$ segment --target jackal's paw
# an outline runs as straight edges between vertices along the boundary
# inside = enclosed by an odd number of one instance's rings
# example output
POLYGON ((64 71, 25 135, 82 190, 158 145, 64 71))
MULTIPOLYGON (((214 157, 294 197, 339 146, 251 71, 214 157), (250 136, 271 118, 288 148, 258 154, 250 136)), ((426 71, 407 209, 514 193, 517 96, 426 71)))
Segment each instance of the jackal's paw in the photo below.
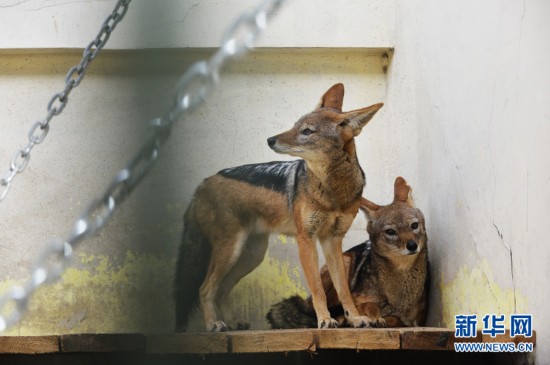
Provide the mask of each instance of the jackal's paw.
POLYGON ((338 328, 338 321, 332 318, 326 318, 319 321, 318 322, 318 328, 322 329, 325 328, 338 328))
POLYGON ((346 320, 348 326, 354 328, 358 328, 373 327, 373 319, 370 318, 366 316, 355 316, 353 317, 349 316, 346 320))
POLYGON ((246 330, 250 329, 250 323, 246 321, 234 319, 227 322, 228 329, 232 331, 239 330, 246 330))
POLYGON ((206 327, 207 327, 207 331, 212 332, 224 332, 228 330, 228 326, 222 321, 209 321, 206 327))
POLYGON ((369 327, 382 328, 388 327, 385 319, 381 317, 379 318, 372 319, 371 324, 370 322, 369 327))

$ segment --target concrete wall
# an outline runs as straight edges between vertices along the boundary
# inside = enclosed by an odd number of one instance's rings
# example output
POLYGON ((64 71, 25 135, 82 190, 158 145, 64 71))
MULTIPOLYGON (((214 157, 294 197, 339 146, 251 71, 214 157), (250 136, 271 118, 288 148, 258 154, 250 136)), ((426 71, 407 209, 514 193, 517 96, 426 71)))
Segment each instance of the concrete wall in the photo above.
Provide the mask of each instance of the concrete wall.
MULTIPOLYGON (((270 151, 265 139, 290 128, 300 116, 312 110, 325 90, 336 82, 344 82, 347 88, 346 107, 352 110, 385 100, 387 75, 382 71, 388 64, 392 6, 357 2, 358 8, 381 27, 369 43, 359 48, 352 31, 359 26, 359 20, 328 26, 331 16, 321 8, 313 11, 316 22, 307 24, 323 31, 304 37, 291 37, 288 31, 305 33, 305 25, 296 21, 307 8, 306 2, 297 2, 284 9, 257 52, 230 67, 208 103, 177 125, 152 175, 121 208, 108 228, 76 249, 76 260, 61 282, 38 293, 31 303, 31 311, 11 333, 24 334, 82 332, 164 332, 173 330, 172 280, 176 250, 182 228, 181 218, 196 186, 205 178, 228 166, 286 158, 270 151), (387 15, 382 18, 374 16, 374 7, 387 15)), ((45 142, 34 149, 28 169, 15 179, 12 190, 0 210, 1 289, 25 279, 39 251, 54 237, 63 237, 88 201, 103 190, 116 171, 125 164, 143 139, 146 123, 170 107, 172 91, 180 76, 193 61, 209 57, 231 17, 251 4, 192 4, 180 1, 152 2, 136 0, 110 39, 107 49, 95 60, 81 85, 73 91, 63 113, 51 121, 51 130, 45 142)), ((86 46, 114 4, 110 2, 71 3, 30 1, 3 8, 0 34, 10 34, 0 40, 0 99, 6 114, 1 123, 2 141, 0 148, 7 169, 12 152, 25 143, 28 127, 45 115, 46 105, 53 94, 62 88, 66 71, 79 61, 81 50, 72 48, 86 46)), ((289 294, 307 294, 297 258, 297 249, 290 238, 275 236, 264 264, 232 293, 237 316, 250 319, 254 328, 266 328, 264 317, 270 305, 289 294)), ((375 130, 383 128, 383 112, 358 140, 361 151, 376 150, 375 130)), ((349 245, 365 240, 364 220, 359 219, 350 233, 349 245)), ((367 165, 380 166, 364 152, 359 158, 367 165)))
MULTIPOLYGON (((270 30, 258 44, 262 47, 383 47, 391 45, 393 37, 393 1, 386 2, 351 0, 344 5, 327 2, 317 2, 314 7, 308 0, 287 1, 270 26, 270 30)), ((242 11, 253 9, 260 2, 244 0, 223 1, 219 2, 176 0, 151 1, 147 0, 132 0, 130 12, 124 21, 124 26, 117 29, 117 35, 109 40, 108 48, 117 49, 197 47, 219 47, 222 34, 242 11)), ((112 11, 115 1, 91 0, 80 2, 69 2, 58 0, 3 0, 0 15, 0 48, 84 48, 97 32, 104 18, 112 11)))
MULTIPOLYGON (((538 336, 536 359, 541 364, 550 356, 549 336, 550 318, 544 304, 550 297, 544 280, 550 255, 543 236, 548 214, 550 172, 545 163, 550 135, 550 75, 545 66, 550 50, 547 40, 549 4, 540 0, 474 2, 415 1, 352 1, 334 8, 333 2, 289 1, 262 41, 263 49, 230 68, 209 102, 177 127, 152 175, 121 210, 107 230, 78 249, 78 259, 60 283, 38 295, 28 316, 14 334, 92 331, 169 331, 173 322, 170 293, 173 257, 181 228, 181 216, 197 183, 223 167, 282 158, 265 147, 265 138, 288 128, 298 117, 312 108, 323 91, 335 82, 345 82, 347 89, 345 108, 353 109, 384 100, 386 106, 358 139, 360 160, 368 179, 365 195, 380 204, 390 201, 394 176, 403 175, 415 190, 416 204, 426 213, 434 278, 430 324, 454 327, 454 314, 532 313, 538 336), (387 75, 382 71, 388 47, 396 47, 387 75)), ((167 1, 160 6, 136 0, 110 40, 110 47, 127 51, 106 52, 96 61, 85 81, 73 94, 64 113, 52 121, 52 129, 45 143, 35 149, 28 169, 15 179, 13 191, 0 207, 0 260, 2 287, 24 279, 37 252, 51 238, 63 235, 91 195, 97 194, 137 147, 146 122, 166 109, 176 78, 192 60, 207 56, 232 16, 251 4, 244 1, 219 3, 167 1), (134 52, 136 48, 166 48, 162 50, 134 52)), ((76 50, 59 51, 51 49, 83 47, 94 36, 101 21, 110 10, 113 2, 97 1, 68 3, 53 1, 8 2, 0 12, 0 108, 5 112, 1 121, 0 168, 3 172, 14 149, 23 145, 28 127, 45 114, 45 106, 51 95, 62 87, 65 71, 80 59, 76 50)), ((233 296, 243 316, 252 318, 255 328, 263 326, 262 315, 271 302, 284 295, 306 292, 296 258, 296 249, 285 237, 274 237, 266 262, 237 288, 233 296)), ((358 217, 346 242, 347 246, 364 239, 364 219, 358 217)))
POLYGON ((432 324, 454 326, 453 315, 461 313, 494 314, 533 313, 538 342, 536 352, 537 363, 547 363, 550 355, 549 337, 550 317, 546 303, 550 296, 546 283, 550 251, 543 234, 548 223, 550 197, 548 190, 550 174, 545 158, 550 151, 550 73, 546 65, 550 52, 550 45, 546 39, 550 29, 546 16, 550 11, 548 1, 472 1, 454 2, 428 1, 400 2, 396 5, 395 53, 388 80, 387 128, 396 129, 414 124, 414 132, 406 138, 396 138, 396 158, 404 174, 411 170, 415 184, 416 202, 425 211, 431 243, 430 249, 435 279, 430 318, 432 324))

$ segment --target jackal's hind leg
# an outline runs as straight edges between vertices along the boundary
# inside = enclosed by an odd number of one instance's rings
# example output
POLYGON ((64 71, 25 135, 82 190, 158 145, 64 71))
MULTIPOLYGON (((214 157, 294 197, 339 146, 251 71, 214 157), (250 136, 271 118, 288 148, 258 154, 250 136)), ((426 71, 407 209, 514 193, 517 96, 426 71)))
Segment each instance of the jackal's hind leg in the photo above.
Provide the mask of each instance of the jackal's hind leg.
POLYGON ((244 245, 248 236, 248 232, 241 231, 229 236, 215 241, 216 243, 212 249, 212 253, 206 277, 200 289, 199 296, 200 306, 206 326, 206 330, 212 332, 219 332, 226 331, 228 328, 224 322, 218 318, 215 301, 218 296, 222 283, 227 277, 235 265, 239 260, 243 250, 244 245))
POLYGON ((250 328, 250 323, 242 318, 232 318, 234 317, 230 310, 231 306, 228 302, 228 295, 235 285, 245 276, 254 270, 263 260, 267 251, 269 235, 264 233, 251 233, 247 238, 240 257, 221 284, 216 301, 218 304, 224 319, 233 319, 227 323, 230 330, 244 330, 250 328))

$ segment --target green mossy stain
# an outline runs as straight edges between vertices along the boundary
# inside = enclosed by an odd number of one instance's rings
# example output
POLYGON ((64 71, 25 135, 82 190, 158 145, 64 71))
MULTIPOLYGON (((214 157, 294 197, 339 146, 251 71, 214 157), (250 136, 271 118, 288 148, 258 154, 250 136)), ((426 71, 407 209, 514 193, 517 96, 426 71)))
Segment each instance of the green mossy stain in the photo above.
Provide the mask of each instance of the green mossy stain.
MULTIPOLYGON (((526 313, 527 309, 527 298, 519 291, 512 288, 503 288, 498 285, 494 278, 493 271, 487 260, 483 260, 475 266, 471 268, 465 267, 461 268, 454 279, 448 281, 442 274, 440 288, 442 294, 443 312, 443 325, 449 328, 454 328, 455 324, 455 315, 464 314, 476 314, 479 319, 488 314, 505 314, 507 319, 512 313, 526 313)), ((510 326, 506 321, 506 327, 510 326)))
POLYGON ((79 260, 84 269, 68 268, 64 273, 60 281, 52 285, 39 288, 29 303, 29 309, 19 326, 5 332, 9 335, 35 335, 92 332, 97 333, 128 332, 166 332, 168 328, 172 328, 173 303, 171 298, 173 262, 166 257, 152 254, 136 253, 128 251, 121 266, 114 266, 108 256, 79 254, 79 260))
MULTIPOLYGON (((29 310, 19 325, 7 330, 3 335, 34 335, 84 333, 164 333, 174 331, 173 277, 175 262, 173 258, 165 255, 128 251, 122 261, 102 255, 79 253, 77 267, 70 267, 64 272, 60 281, 54 284, 40 288, 29 302, 29 310)), ((246 277, 238 284, 230 295, 229 301, 235 314, 234 318, 244 319, 250 322, 254 328, 266 328, 265 316, 270 306, 284 297, 294 294, 307 295, 301 283, 299 269, 289 264, 269 257, 269 252, 263 263, 252 273, 246 277)), ((23 283, 8 279, 0 283, 0 291, 23 283)), ((200 322, 199 331, 204 328, 200 322)))
POLYGON ((292 265, 285 261, 281 261, 270 258, 268 252, 266 258, 258 268, 249 275, 244 278, 240 282, 229 295, 229 307, 232 312, 235 319, 240 319, 248 321, 253 329, 265 329, 269 328, 267 323, 265 317, 271 306, 284 298, 297 294, 303 296, 307 296, 307 292, 301 282, 300 272, 298 267, 292 265))

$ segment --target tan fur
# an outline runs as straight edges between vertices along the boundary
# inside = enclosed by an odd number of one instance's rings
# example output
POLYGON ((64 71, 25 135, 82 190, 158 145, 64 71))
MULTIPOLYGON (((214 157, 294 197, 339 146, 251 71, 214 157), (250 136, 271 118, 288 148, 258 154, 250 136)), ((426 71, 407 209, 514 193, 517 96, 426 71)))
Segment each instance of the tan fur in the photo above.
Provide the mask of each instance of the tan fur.
POLYGON ((281 233, 297 237, 299 256, 308 285, 311 290, 319 327, 336 327, 336 321, 330 317, 319 272, 316 239, 320 241, 337 294, 347 311, 347 321, 354 327, 366 326, 372 322, 370 318, 359 315, 355 307, 346 278, 342 254, 342 239, 358 211, 365 178, 356 158, 354 138, 380 108, 382 104, 346 113, 341 112, 344 91, 343 84, 336 84, 325 93, 317 109, 301 118, 292 129, 269 139, 270 147, 276 152, 300 157, 306 161, 306 174, 299 181, 293 205, 289 210, 287 194, 218 175, 213 176, 204 181, 197 190, 185 218, 186 226, 193 225, 194 230, 207 237, 212 249, 206 277, 200 289, 200 305, 208 331, 222 331, 228 328, 218 317, 215 302, 227 294, 236 283, 262 261, 267 245, 267 233, 281 233), (261 237, 260 244, 251 244, 247 238, 251 235, 261 237), (314 132, 307 135, 306 127, 314 132))
MULTIPOLYGON (((419 326, 425 323, 428 305, 427 286, 429 282, 427 238, 423 214, 412 205, 411 190, 403 178, 398 177, 395 182, 395 201, 386 206, 380 206, 362 198, 361 209, 366 213, 368 220, 368 230, 372 243, 372 252, 368 270, 361 266, 360 270, 364 270, 361 282, 355 284, 352 290, 352 297, 360 315, 371 317, 380 326, 396 327, 401 326, 419 326), (408 241, 413 241, 419 246, 414 254, 408 252, 406 246, 408 241), (395 239, 384 233, 388 228, 396 231, 395 239), (418 222, 418 230, 412 230, 410 226, 414 222, 418 222)), ((321 274, 324 289, 327 294, 329 308, 340 304, 336 294, 327 267, 322 267, 321 274)), ((344 255, 345 270, 349 282, 353 285, 352 280, 358 267, 357 261, 361 258, 354 252, 347 251, 344 255)))

